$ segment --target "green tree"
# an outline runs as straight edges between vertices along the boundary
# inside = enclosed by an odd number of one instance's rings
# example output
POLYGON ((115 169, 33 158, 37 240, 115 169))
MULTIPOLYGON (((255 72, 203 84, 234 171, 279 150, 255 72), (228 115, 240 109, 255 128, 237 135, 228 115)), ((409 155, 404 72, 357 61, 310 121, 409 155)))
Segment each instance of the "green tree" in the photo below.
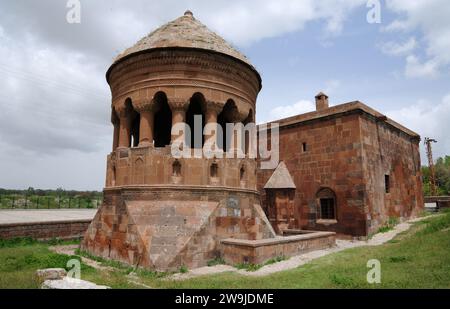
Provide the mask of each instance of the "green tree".
MULTIPOLYGON (((446 157, 441 157, 436 160, 435 167, 435 174, 437 190, 437 195, 450 195, 450 156, 444 156, 446 157)), ((423 182, 423 190, 425 196, 431 195, 430 180, 430 169, 426 166, 422 166, 423 182)))

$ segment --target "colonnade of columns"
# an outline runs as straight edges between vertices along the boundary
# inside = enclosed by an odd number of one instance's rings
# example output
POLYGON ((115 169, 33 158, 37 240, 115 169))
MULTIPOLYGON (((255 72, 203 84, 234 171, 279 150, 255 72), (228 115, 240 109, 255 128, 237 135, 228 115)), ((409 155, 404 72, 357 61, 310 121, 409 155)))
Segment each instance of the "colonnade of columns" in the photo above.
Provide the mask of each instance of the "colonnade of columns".
MULTIPOLYGON (((113 111, 112 121, 114 128, 113 147, 113 151, 117 148, 127 148, 131 146, 132 128, 132 124, 136 117, 140 117, 139 128, 139 147, 153 145, 155 133, 159 128, 155 128, 155 116, 160 108, 160 103, 153 99, 146 101, 138 101, 116 107, 113 111)), ((167 102, 172 113, 171 121, 173 126, 179 123, 186 123, 186 112, 190 103, 190 99, 174 98, 168 98, 167 102)), ((218 117, 225 105, 225 103, 210 101, 203 101, 203 113, 205 117, 205 125, 211 124, 218 125, 218 117)), ((240 122, 246 118, 235 111, 231 117, 230 122, 240 122)), ((205 142, 214 137, 214 133, 210 135, 205 135, 205 142)), ((173 141, 179 136, 171 134, 171 141, 173 141)), ((214 128, 216 135, 217 133, 217 127, 214 128)))

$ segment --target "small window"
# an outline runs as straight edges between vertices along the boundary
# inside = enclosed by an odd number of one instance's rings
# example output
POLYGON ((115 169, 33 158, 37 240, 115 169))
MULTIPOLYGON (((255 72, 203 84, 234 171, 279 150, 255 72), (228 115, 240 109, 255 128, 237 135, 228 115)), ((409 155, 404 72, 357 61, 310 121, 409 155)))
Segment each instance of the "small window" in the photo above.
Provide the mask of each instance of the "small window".
POLYGON ((217 163, 212 163, 210 167, 210 177, 218 177, 218 167, 217 163))
POLYGON ((243 165, 240 169, 240 179, 241 181, 244 180, 245 173, 245 169, 243 165))
POLYGON ((172 166, 173 170, 172 175, 176 177, 182 176, 181 175, 181 165, 179 161, 178 160, 174 162, 172 166))
POLYGON ((389 175, 385 175, 385 191, 386 193, 390 193, 390 177, 389 175))
POLYGON ((302 143, 302 148, 303 152, 306 152, 307 150, 307 145, 304 141, 304 143, 302 143))
POLYGON ((321 219, 335 219, 334 203, 334 199, 332 198, 322 198, 321 200, 320 198, 321 215, 321 219))

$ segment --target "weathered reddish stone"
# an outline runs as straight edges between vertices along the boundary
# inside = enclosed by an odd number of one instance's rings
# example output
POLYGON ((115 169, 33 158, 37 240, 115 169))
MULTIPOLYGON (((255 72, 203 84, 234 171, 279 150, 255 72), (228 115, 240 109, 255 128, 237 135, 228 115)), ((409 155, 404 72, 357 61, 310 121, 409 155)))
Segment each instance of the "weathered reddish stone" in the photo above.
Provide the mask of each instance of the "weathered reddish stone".
MULTIPOLYGON (((276 177, 271 170, 259 170, 255 158, 173 158, 170 147, 179 136, 170 130, 174 124, 185 123, 191 126, 194 115, 202 115, 208 124, 241 123, 254 122, 257 96, 261 88, 261 76, 244 56, 200 23, 189 13, 159 28, 117 57, 106 75, 112 94, 113 151, 108 155, 104 201, 85 235, 82 248, 93 254, 135 265, 160 270, 176 269, 182 265, 193 267, 206 265, 207 261, 221 254, 231 262, 259 262, 277 255, 292 255, 314 249, 330 246, 334 243, 334 233, 311 235, 288 240, 275 234, 274 228, 280 236, 288 229, 326 230, 353 236, 365 236, 374 231, 391 216, 407 218, 415 215, 422 207, 418 144, 419 136, 359 102, 329 107, 327 95, 320 93, 316 98, 317 111, 280 120, 280 169, 286 170, 276 177), (384 181, 386 173, 390 176, 390 192, 385 194, 384 181), (220 242, 228 238, 246 243, 220 242)), ((208 140, 212 137, 205 134, 204 139, 208 140)))
MULTIPOLYGON (((365 236, 376 231, 391 217, 398 217, 403 220, 416 216, 424 207, 422 192, 419 146, 420 136, 388 118, 383 118, 381 114, 359 102, 352 102, 328 108, 321 108, 316 111, 276 121, 280 124, 280 160, 284 161, 295 182, 296 190, 294 201, 296 228, 326 230, 353 236, 365 236), (321 188, 330 188, 335 194, 335 222, 330 224, 321 224, 319 218, 319 201, 317 194, 321 188), (385 174, 390 176, 390 193, 385 193, 385 174), (303 142, 307 149, 303 152, 303 142)), ((269 210, 271 202, 264 187, 273 171, 258 170, 257 180, 263 208, 269 210)))

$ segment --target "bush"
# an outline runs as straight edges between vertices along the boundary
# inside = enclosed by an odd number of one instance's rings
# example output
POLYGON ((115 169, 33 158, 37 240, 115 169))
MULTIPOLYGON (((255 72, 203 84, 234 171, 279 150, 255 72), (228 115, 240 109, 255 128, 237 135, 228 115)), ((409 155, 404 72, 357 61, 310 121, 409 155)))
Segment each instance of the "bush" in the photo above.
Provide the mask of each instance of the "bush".
POLYGON ((264 265, 259 264, 245 263, 240 263, 235 265, 235 267, 238 269, 243 269, 251 272, 256 271, 262 267, 264 265))
POLYGON ((274 258, 270 259, 264 263, 264 265, 268 265, 283 261, 288 259, 288 258, 282 255, 280 256, 278 256, 274 258))
POLYGON ((393 229, 399 222, 399 218, 397 217, 389 217, 388 221, 383 226, 379 228, 377 233, 384 233, 389 231, 393 229))
POLYGON ((189 271, 187 267, 184 265, 182 265, 179 270, 180 273, 187 273, 189 271))
POLYGON ((216 257, 216 258, 207 262, 207 265, 211 267, 211 266, 222 265, 226 264, 223 258, 220 257, 216 257))

